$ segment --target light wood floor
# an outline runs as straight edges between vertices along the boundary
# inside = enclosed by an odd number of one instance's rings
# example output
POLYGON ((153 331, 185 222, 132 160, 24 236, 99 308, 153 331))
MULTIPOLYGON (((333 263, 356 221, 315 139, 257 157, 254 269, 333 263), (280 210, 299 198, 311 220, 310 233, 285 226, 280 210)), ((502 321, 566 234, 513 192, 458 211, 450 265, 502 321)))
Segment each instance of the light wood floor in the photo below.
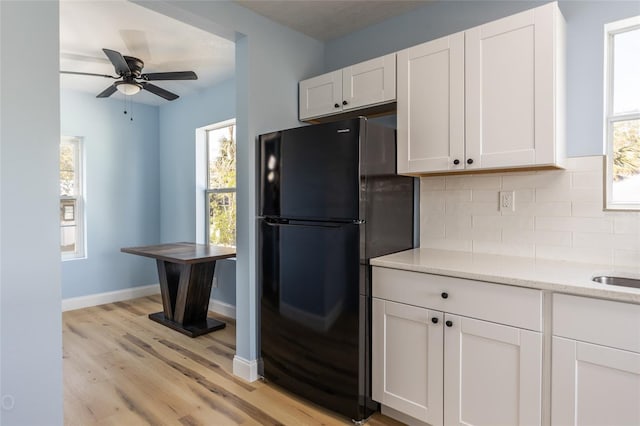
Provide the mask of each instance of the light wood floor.
MULTIPOLYGON (((227 325, 225 329, 192 339, 148 319, 147 314, 162 310, 160 296, 151 296, 124 302, 120 302, 63 313, 63 347, 65 424, 70 425, 218 425, 350 425, 351 421, 327 411, 269 384, 261 382, 248 383, 232 375, 232 360, 235 353, 235 322, 226 318, 227 325)), ((401 424, 378 413, 367 424, 373 426, 401 424)))

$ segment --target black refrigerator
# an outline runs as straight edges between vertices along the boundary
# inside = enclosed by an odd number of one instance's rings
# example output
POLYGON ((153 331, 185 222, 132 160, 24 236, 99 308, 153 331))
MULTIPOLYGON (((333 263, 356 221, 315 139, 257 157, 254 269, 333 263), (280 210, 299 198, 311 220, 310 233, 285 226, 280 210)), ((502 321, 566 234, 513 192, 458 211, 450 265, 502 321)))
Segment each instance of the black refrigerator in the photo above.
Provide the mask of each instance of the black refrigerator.
POLYGON ((377 125, 364 117, 273 132, 259 136, 259 228, 258 271, 261 295, 261 354, 265 379, 313 402, 357 421, 365 419, 378 407, 371 399, 371 277, 370 258, 413 248, 413 178, 396 175, 396 151, 395 130, 377 125))

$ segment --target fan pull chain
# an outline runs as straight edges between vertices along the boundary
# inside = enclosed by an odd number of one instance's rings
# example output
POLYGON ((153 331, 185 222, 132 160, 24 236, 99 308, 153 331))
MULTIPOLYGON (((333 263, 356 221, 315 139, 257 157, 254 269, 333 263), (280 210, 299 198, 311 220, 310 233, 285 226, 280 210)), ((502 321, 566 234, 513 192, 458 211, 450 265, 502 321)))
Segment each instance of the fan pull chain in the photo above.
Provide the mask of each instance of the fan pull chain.
POLYGON ((130 121, 134 121, 133 108, 133 102, 128 98, 130 97, 125 96, 123 100, 124 104, 124 112, 123 110, 124 115, 127 115, 128 114, 127 107, 127 100, 129 105, 128 107, 131 113, 130 116, 130 121))

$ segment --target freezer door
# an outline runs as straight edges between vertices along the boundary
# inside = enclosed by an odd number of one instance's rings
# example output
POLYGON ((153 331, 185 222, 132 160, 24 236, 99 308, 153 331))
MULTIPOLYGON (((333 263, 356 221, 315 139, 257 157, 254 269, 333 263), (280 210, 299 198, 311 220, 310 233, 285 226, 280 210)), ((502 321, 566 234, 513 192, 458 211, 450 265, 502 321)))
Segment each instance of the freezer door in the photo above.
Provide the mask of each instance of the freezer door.
POLYGON ((359 158, 359 139, 360 119, 354 119, 287 130, 259 136, 260 191, 259 216, 320 220, 359 220, 359 191, 360 181, 359 158))
POLYGON ((360 315, 358 234, 361 225, 303 223, 276 224, 260 220, 260 248, 259 277, 261 285, 261 349, 266 379, 314 402, 354 419, 360 419, 364 412, 362 391, 366 389, 361 364, 363 355, 359 344, 361 321, 360 315))

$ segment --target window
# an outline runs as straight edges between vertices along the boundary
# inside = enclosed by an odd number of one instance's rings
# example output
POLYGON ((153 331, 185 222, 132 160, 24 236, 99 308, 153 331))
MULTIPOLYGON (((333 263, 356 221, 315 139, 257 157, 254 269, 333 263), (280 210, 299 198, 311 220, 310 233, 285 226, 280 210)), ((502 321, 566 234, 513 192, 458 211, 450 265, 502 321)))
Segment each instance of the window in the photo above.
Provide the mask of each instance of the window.
POLYGON ((205 194, 205 205, 207 213, 206 233, 209 244, 229 246, 235 247, 236 243, 236 162, 235 119, 209 127, 205 130, 206 136, 207 179, 205 194))
POLYGON ((640 210, 640 16, 630 18, 605 25, 605 133, 607 160, 607 209, 631 209, 640 210))
POLYGON ((61 251, 63 260, 84 257, 84 212, 82 156, 82 146, 81 139, 76 137, 62 137, 60 145, 60 207, 61 251))

